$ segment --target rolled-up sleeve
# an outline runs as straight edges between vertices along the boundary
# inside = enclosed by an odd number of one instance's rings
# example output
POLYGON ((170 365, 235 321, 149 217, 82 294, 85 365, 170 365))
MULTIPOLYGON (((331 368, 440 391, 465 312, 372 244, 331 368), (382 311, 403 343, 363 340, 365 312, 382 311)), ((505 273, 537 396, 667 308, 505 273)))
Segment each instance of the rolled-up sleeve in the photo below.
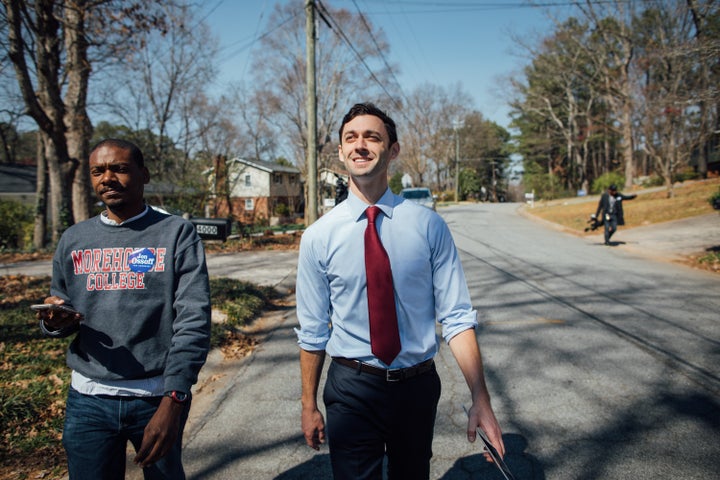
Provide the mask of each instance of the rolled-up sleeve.
POLYGON ((295 329, 298 340, 298 344, 303 350, 314 351, 325 350, 331 334, 330 315, 330 289, 324 266, 318 254, 319 242, 313 240, 313 231, 307 230, 303 236, 299 250, 296 289, 297 315, 300 327, 295 329))
POLYGON ((448 227, 444 222, 437 222, 432 231, 438 235, 432 243, 434 246, 432 254, 433 258, 433 280, 436 316, 442 327, 442 335, 445 341, 449 342, 454 336, 468 329, 477 327, 477 312, 473 307, 459 255, 448 227))

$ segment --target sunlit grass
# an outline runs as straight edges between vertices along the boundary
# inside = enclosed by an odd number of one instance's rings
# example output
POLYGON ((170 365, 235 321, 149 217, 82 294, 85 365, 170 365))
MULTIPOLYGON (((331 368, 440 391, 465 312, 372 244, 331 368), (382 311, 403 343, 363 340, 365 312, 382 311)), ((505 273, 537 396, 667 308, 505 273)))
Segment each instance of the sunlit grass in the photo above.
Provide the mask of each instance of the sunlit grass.
MULTIPOLYGON (((70 381, 70 370, 65 366, 66 351, 71 338, 51 339, 42 335, 34 315, 29 308, 30 304, 42 302, 49 291, 50 277, 0 276, 0 466, 0 478, 27 478, 30 473, 45 472, 31 478, 58 478, 64 470, 64 452, 61 445, 61 439, 65 400, 70 381)), ((237 337, 229 334, 233 326, 246 325, 263 312, 279 294, 272 287, 258 287, 250 283, 226 278, 210 278, 212 306, 224 312, 229 320, 223 325, 214 324, 211 335, 212 347, 221 347, 237 337)))
MULTIPOLYGON (((659 223, 691 217, 703 214, 715 212, 707 199, 720 187, 720 178, 699 182, 687 182, 674 187, 674 198, 668 198, 665 190, 646 193, 639 191, 626 191, 622 193, 639 193, 638 198, 623 203, 624 216, 626 224, 624 228, 629 228, 659 223)), ((584 199, 559 200, 548 202, 536 202, 534 208, 528 210, 531 214, 578 232, 582 233, 591 214, 595 213, 599 197, 595 196, 584 199)))

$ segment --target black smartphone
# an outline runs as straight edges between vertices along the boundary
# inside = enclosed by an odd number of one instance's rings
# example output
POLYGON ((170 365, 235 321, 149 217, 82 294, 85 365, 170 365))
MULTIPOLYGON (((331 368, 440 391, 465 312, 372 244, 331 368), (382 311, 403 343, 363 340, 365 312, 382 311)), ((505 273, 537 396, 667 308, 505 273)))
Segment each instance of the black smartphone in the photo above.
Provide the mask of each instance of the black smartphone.
POLYGON ((51 304, 47 304, 34 304, 29 307, 34 311, 38 311, 49 310, 68 313, 71 314, 78 314, 81 313, 66 305, 51 304))

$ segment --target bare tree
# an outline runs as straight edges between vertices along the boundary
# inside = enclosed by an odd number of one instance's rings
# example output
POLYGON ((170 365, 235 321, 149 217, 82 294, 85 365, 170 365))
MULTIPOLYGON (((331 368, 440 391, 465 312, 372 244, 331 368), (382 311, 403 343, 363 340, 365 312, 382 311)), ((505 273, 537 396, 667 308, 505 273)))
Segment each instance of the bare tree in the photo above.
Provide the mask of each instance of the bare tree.
POLYGON ((689 133, 700 129, 694 128, 697 107, 704 100, 700 94, 702 90, 695 88, 696 72, 700 71, 698 45, 692 33, 694 26, 684 6, 680 3, 676 9, 648 9, 635 22, 635 30, 638 41, 638 68, 643 71, 645 82, 639 86, 640 99, 636 122, 640 127, 642 149, 652 158, 656 169, 665 182, 669 197, 673 196, 673 180, 678 170, 688 165, 691 155, 701 147, 703 136, 689 133))
MULTIPOLYGON (((148 30, 162 24, 162 19, 152 14, 152 2, 109 0, 90 1, 86 0, 65 1, 39 0, 32 1, 2 0, 7 39, 3 44, 14 70, 27 113, 38 126, 42 136, 47 170, 50 200, 39 205, 47 204, 51 211, 49 216, 52 226, 52 240, 56 241, 68 225, 88 217, 90 213, 90 190, 86 166, 91 129, 87 108, 88 87, 94 59, 89 51, 106 52, 98 58, 122 51, 123 46, 132 45, 134 37, 126 32, 148 30)), ((39 170, 37 175, 45 175, 44 170, 39 170)))
POLYGON ((633 80, 631 71, 635 48, 632 26, 632 19, 635 13, 634 2, 616 0, 611 3, 598 4, 588 0, 583 3, 578 3, 586 18, 591 22, 592 28, 602 41, 593 42, 593 50, 590 58, 595 59, 597 71, 601 76, 599 85, 604 99, 614 110, 614 119, 618 125, 617 130, 620 134, 622 156, 625 167, 625 187, 632 187, 634 174, 633 116, 633 80))
POLYGON ((153 144, 145 154, 154 180, 168 184, 175 182, 183 171, 183 166, 189 154, 202 146, 198 129, 204 128, 193 121, 194 108, 204 108, 207 104, 204 92, 216 73, 213 63, 218 44, 203 21, 194 20, 198 17, 190 5, 174 3, 162 4, 164 27, 162 31, 150 31, 143 39, 143 48, 136 50, 127 58, 127 62, 107 71, 108 75, 122 75, 124 81, 121 85, 110 84, 106 90, 112 112, 134 130, 152 132, 153 144))
POLYGON ((454 174, 449 170, 454 166, 455 152, 454 124, 461 121, 471 110, 471 98, 459 84, 445 88, 431 84, 422 84, 409 94, 403 115, 408 120, 400 124, 402 143, 400 166, 404 172, 411 176, 415 185, 431 185, 437 188, 447 187, 449 182, 454 185, 454 174), (447 181, 449 177, 453 178, 452 182, 447 181))
POLYGON ((700 136, 701 145, 698 157, 698 172, 703 178, 707 178, 708 164, 713 146, 717 146, 717 140, 720 135, 720 95, 718 91, 718 82, 720 82, 720 30, 717 25, 720 21, 720 14, 717 2, 709 1, 687 0, 687 5, 695 27, 695 38, 698 48, 699 72, 696 83, 700 96, 698 105, 699 111, 698 132, 700 136))
MULTIPOLYGON (((367 30, 371 27, 363 18, 346 10, 337 10, 327 7, 321 11, 328 24, 323 23, 318 30, 317 54, 318 126, 318 149, 320 154, 321 168, 336 160, 337 128, 343 115, 352 104, 361 101, 373 101, 396 106, 397 102, 391 102, 380 85, 390 84, 389 78, 391 73, 383 59, 389 53, 382 30, 367 30)), ((289 158, 304 172, 307 146, 307 124, 305 104, 305 21, 303 8, 293 1, 277 6, 268 21, 270 33, 263 38, 254 56, 255 83, 260 86, 259 97, 266 106, 268 116, 274 117, 273 123, 277 133, 287 140, 281 147, 289 158)))

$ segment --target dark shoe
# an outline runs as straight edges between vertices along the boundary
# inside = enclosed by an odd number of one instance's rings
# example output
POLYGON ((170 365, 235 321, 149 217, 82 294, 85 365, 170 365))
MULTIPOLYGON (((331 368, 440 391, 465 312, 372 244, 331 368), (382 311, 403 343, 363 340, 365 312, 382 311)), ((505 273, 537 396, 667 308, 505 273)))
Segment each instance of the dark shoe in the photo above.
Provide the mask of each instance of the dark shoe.
POLYGON ((610 242, 609 241, 605 241, 604 244, 606 246, 610 246, 610 242))

